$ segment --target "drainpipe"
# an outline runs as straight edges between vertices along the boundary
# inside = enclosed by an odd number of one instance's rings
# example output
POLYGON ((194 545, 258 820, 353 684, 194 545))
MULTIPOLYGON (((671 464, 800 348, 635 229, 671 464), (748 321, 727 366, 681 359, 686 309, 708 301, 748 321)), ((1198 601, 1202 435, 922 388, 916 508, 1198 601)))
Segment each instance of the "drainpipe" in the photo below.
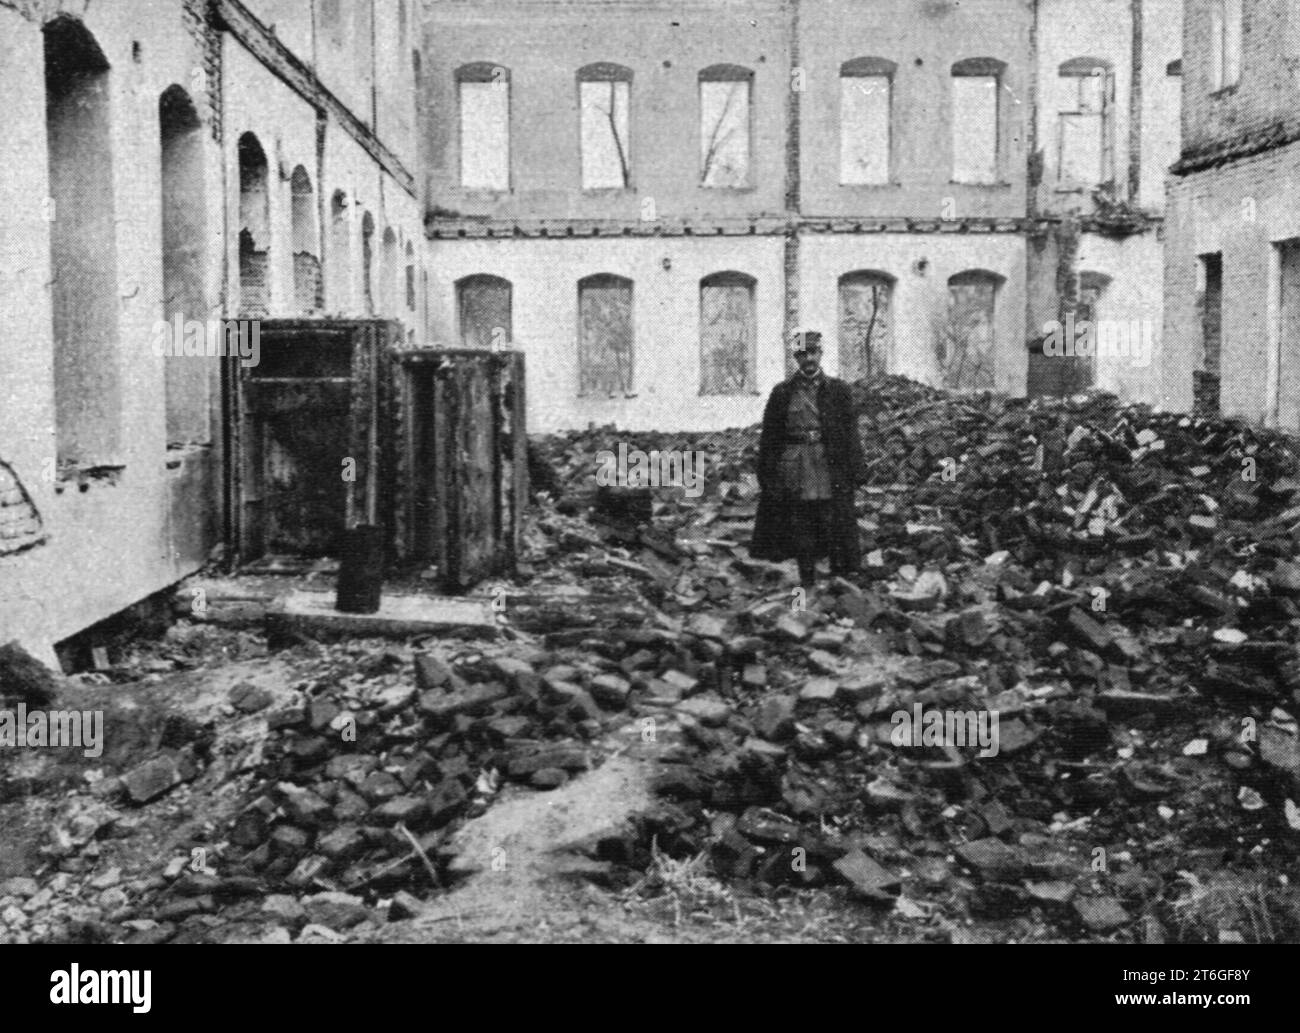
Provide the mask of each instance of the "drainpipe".
POLYGON ((790 17, 788 23, 790 62, 790 75, 786 84, 785 171, 785 203, 786 225, 783 261, 784 289, 784 309, 782 351, 788 373, 791 354, 786 345, 797 328, 799 319, 800 272, 799 261, 799 223, 801 199, 801 106, 802 92, 793 88, 796 74, 801 74, 800 17, 800 0, 789 0, 790 17))
POLYGON ((1130 204, 1139 203, 1141 180, 1141 151, 1143 116, 1143 48, 1144 36, 1143 13, 1143 0, 1130 0, 1131 18, 1131 48, 1129 106, 1128 161, 1128 191, 1130 204))

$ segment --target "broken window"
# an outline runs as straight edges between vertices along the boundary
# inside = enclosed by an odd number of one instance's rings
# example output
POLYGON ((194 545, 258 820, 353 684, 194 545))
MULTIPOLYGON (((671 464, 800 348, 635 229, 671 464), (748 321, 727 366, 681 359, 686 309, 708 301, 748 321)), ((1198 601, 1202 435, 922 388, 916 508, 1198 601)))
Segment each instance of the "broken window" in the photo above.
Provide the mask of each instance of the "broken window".
POLYGON ((44 47, 49 196, 48 211, 52 281, 51 288, 56 446, 59 465, 111 465, 117 461, 122 393, 118 347, 118 286, 109 101, 109 65, 96 40, 77 19, 58 16, 44 27, 44 47))
POLYGON ((270 295, 269 273, 270 229, 267 158, 254 134, 246 133, 239 138, 240 219, 239 254, 240 280, 240 311, 245 317, 260 317, 269 313, 270 295))
POLYGON ((893 62, 875 58, 858 58, 841 65, 840 138, 840 182, 847 185, 870 184, 886 184, 890 181, 891 109, 892 78, 896 67, 893 62))
POLYGON ((992 59, 976 58, 959 62, 952 67, 952 124, 953 182, 968 184, 992 184, 998 181, 999 145, 999 96, 1003 64, 992 59))
MULTIPOLYGON (((205 294, 205 249, 207 245, 202 152, 203 134, 197 111, 185 90, 173 85, 162 94, 159 104, 161 170, 162 318, 171 326, 179 315, 182 325, 191 320, 206 321, 209 315, 205 294)), ((207 364, 185 356, 164 358, 166 430, 169 447, 210 441, 208 380, 209 372, 207 364)))
POLYGON ((295 167, 291 180, 291 225, 293 245, 295 307, 300 313, 311 314, 319 311, 324 304, 320 262, 317 252, 319 247, 316 220, 315 197, 310 177, 302 165, 295 167))
POLYGON ((579 281, 579 338, 578 342, 579 396, 608 396, 631 393, 633 377, 632 281, 615 275, 598 274, 579 281))
POLYGON ((701 282, 701 324, 700 335, 701 357, 701 395, 748 394, 756 389, 756 347, 755 278, 738 272, 721 272, 704 278, 701 282))
POLYGON ((601 63, 586 66, 578 72, 580 116, 582 189, 622 189, 630 186, 630 93, 632 74, 630 69, 614 64, 601 63))
POLYGON ((470 348, 498 348, 509 347, 512 337, 512 286, 510 281, 492 275, 473 275, 459 281, 456 285, 461 347, 470 348))
POLYGON ((1242 0, 1211 0, 1211 89, 1216 90, 1237 83, 1240 79, 1242 47, 1243 12, 1242 0))
POLYGON ((735 188, 750 186, 751 114, 751 93, 753 74, 750 70, 733 65, 718 65, 703 70, 699 77, 700 109, 701 182, 704 187, 735 188))
POLYGON ((840 377, 851 381, 886 372, 892 348, 893 313, 892 306, 893 278, 881 272, 860 271, 843 275, 839 281, 839 355, 840 377))
POLYGON ((343 313, 351 310, 352 302, 350 255, 350 229, 347 211, 348 205, 344 191, 335 191, 331 199, 330 234, 330 249, 327 268, 329 282, 328 303, 332 312, 343 313))
POLYGON ((510 97, 510 78, 508 69, 488 63, 477 63, 460 67, 457 73, 459 96, 460 144, 460 181, 463 188, 501 191, 509 191, 510 97))
POLYGON ((1058 76, 1059 95, 1058 130, 1058 186, 1069 189, 1088 188, 1114 181, 1114 102, 1115 80, 1112 68, 1107 62, 1090 58, 1077 58, 1060 65, 1058 76))
POLYGON ((362 222, 362 290, 365 313, 372 317, 375 313, 375 304, 373 284, 374 238, 375 227, 374 220, 370 212, 366 211, 363 215, 362 222))
POLYGON ((957 274, 948 280, 947 309, 936 340, 936 356, 942 387, 951 390, 991 390, 994 386, 995 338, 995 310, 996 294, 1002 278, 990 272, 976 270, 957 274))

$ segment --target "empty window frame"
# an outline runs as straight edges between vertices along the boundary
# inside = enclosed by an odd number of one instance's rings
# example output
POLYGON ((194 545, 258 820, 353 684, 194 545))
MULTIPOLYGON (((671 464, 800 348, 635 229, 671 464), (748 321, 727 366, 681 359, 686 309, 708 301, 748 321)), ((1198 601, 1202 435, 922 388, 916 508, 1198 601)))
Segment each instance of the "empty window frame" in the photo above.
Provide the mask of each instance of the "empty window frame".
POLYGON ((1216 90, 1235 84, 1240 80, 1242 56, 1243 0, 1210 0, 1210 28, 1211 32, 1210 51, 1211 89, 1216 90))
POLYGON ((111 141, 109 65, 93 35, 76 19, 62 15, 44 27, 44 47, 50 243, 56 449, 60 467, 115 464, 119 445, 122 384, 117 352, 119 307, 111 141))
POLYGON ((991 58, 974 58, 958 62, 952 66, 952 180, 957 183, 980 185, 995 184, 999 177, 1000 93, 1005 64, 991 58))
POLYGON ((891 173, 891 120, 892 86, 896 65, 892 62, 877 58, 859 58, 843 63, 840 73, 840 183, 846 185, 871 185, 888 184, 891 173))
POLYGON ((498 65, 480 62, 463 66, 457 72, 459 120, 460 181, 462 188, 503 192, 510 190, 510 74, 508 69, 498 65))
POLYGON ((952 276, 948 282, 947 310, 936 339, 936 358, 942 387, 952 390, 991 390, 994 386, 996 333, 995 329, 997 293, 1003 278, 991 272, 972 270, 952 276))
POLYGON ((240 313, 248 318, 268 315, 270 303, 270 224, 267 158, 255 134, 245 133, 238 140, 240 198, 240 233, 239 237, 240 313))
POLYGON ((613 274, 598 274, 582 279, 578 285, 578 361, 580 397, 597 397, 631 393, 633 381, 633 322, 632 317, 633 281, 613 274))
POLYGON ((599 63, 580 68, 578 75, 580 122, 581 174, 582 188, 588 190, 629 188, 631 184, 630 115, 632 71, 617 64, 599 63))
POLYGON ((1062 63, 1058 71, 1058 94, 1060 98, 1058 116, 1057 169, 1058 186, 1063 189, 1081 189, 1093 187, 1114 181, 1114 153, 1115 77, 1111 65, 1103 60, 1083 57, 1062 63))
POLYGON ((892 350, 893 330, 893 314, 892 310, 894 278, 885 273, 873 271, 854 271, 841 277, 838 284, 839 344, 840 377, 851 381, 887 371, 892 350))
POLYGON ((319 240, 315 194, 309 174, 300 164, 294 169, 291 179, 291 220, 295 307, 299 313, 312 314, 319 312, 324 305, 324 290, 319 254, 319 240))
MULTIPOLYGON (((161 171, 161 207, 163 295, 162 318, 171 325, 178 315, 182 322, 208 320, 205 286, 206 248, 203 153, 204 136, 196 108, 183 88, 173 85, 162 94, 159 104, 161 171)), ((210 442, 209 365, 187 356, 165 358, 165 401, 167 444, 172 447, 210 442)))
POLYGON ((512 316, 512 285, 509 280, 492 275, 481 274, 468 276, 458 281, 456 285, 460 345, 465 348, 498 349, 509 347, 513 337, 512 316))
POLYGON ((329 288, 327 294, 329 308, 334 314, 349 312, 352 307, 350 227, 346 195, 340 190, 336 190, 332 196, 330 207, 330 247, 327 265, 329 288))
POLYGON ((700 354, 701 370, 700 395, 748 394, 756 390, 756 341, 755 278, 739 272, 721 272, 705 277, 700 284, 700 354))
POLYGON ((751 185, 752 86, 754 77, 752 70, 732 65, 715 65, 700 71, 699 78, 701 185, 711 188, 743 188, 751 185))

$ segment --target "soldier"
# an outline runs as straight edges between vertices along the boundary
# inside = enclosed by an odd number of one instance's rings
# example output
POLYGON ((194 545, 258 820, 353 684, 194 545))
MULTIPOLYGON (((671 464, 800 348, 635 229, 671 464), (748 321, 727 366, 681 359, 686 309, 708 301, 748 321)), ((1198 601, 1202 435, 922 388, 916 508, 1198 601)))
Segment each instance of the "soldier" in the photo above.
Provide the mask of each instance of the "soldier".
POLYGON ((761 492, 750 553, 756 558, 778 562, 795 557, 803 586, 815 585, 817 561, 828 557, 832 575, 850 576, 860 567, 860 549, 854 499, 855 485, 865 479, 865 462, 847 383, 827 376, 821 369, 821 333, 808 331, 795 335, 793 353, 798 371, 773 389, 764 412, 759 449, 757 474, 761 492))

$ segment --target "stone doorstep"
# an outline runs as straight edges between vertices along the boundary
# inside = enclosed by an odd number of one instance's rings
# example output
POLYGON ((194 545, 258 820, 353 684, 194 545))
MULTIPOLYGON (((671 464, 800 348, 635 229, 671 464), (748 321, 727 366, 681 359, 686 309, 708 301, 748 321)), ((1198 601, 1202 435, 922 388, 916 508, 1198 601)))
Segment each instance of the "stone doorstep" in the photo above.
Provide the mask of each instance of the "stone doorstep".
POLYGON ((500 631, 493 612, 487 601, 429 596, 393 595, 384 597, 377 612, 370 614, 343 613, 334 609, 335 593, 296 590, 276 599, 266 610, 266 626, 270 635, 298 632, 311 637, 325 636, 406 638, 432 633, 460 632, 477 637, 496 637, 500 631))

